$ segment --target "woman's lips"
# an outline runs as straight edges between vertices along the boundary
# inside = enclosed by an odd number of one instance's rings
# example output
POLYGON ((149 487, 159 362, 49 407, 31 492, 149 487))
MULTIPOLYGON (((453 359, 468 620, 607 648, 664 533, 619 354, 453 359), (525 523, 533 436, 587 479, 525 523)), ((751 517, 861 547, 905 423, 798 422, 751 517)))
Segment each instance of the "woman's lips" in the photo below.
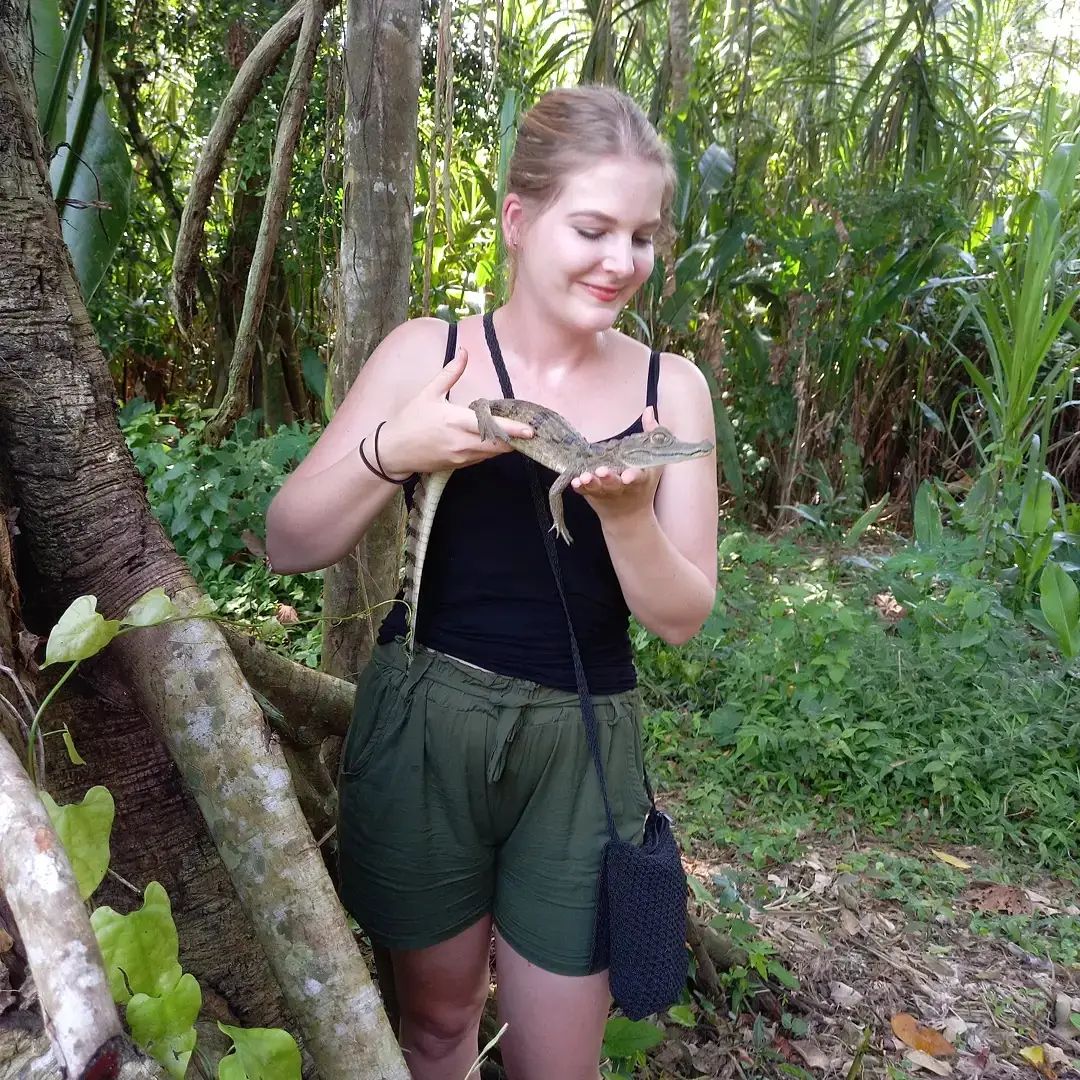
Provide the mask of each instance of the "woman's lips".
POLYGON ((585 288, 597 299, 603 302, 610 302, 614 300, 619 296, 621 289, 609 287, 600 286, 587 283, 583 283, 585 288))

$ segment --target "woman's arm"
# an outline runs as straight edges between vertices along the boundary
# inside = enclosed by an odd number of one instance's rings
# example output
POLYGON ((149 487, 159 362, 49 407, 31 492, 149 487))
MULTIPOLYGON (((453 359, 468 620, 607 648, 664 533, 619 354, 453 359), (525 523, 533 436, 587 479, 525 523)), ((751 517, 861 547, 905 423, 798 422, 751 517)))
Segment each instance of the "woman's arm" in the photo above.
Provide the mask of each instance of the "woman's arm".
MULTIPOLYGON (((357 448, 364 438, 367 460, 374 462, 373 434, 380 421, 387 421, 380 433, 380 459, 387 474, 399 480, 415 472, 432 472, 472 463, 511 449, 506 443, 491 444, 480 441, 475 415, 469 409, 448 403, 444 397, 464 371, 468 360, 463 349, 445 369, 439 366, 445 350, 447 324, 438 319, 417 319, 395 329, 372 354, 315 446, 283 484, 267 512, 267 554, 273 570, 285 574, 320 569, 348 555, 398 487, 378 477, 364 465, 357 448)), ((504 430, 517 437, 529 437, 529 427, 509 421, 499 421, 504 430)))
MULTIPOLYGON (((621 474, 602 469, 575 479, 573 486, 588 498, 600 518, 612 562, 630 611, 642 625, 671 644, 682 644, 697 634, 714 605, 717 578, 718 502, 715 452, 704 457, 654 470, 625 469, 621 474)), ((688 360, 664 353, 661 371, 664 422, 682 441, 716 441, 711 398, 705 378, 688 360)), ((654 426, 654 419, 647 413, 646 427, 654 426)))

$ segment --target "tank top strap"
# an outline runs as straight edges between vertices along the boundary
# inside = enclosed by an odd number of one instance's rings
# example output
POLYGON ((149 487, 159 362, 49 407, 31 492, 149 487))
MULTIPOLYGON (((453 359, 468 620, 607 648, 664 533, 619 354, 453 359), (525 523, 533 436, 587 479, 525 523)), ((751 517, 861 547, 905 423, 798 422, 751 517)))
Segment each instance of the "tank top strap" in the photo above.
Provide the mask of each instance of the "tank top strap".
POLYGON ((443 363, 443 367, 447 366, 454 358, 456 353, 457 331, 458 329, 456 321, 450 321, 449 325, 446 349, 443 363))
POLYGON ((651 352, 647 380, 646 407, 652 406, 655 416, 659 420, 657 407, 658 397, 658 387, 660 371, 660 353, 656 349, 651 352))
POLYGON ((489 311, 483 316, 483 325, 485 333, 485 337, 494 367, 500 383, 500 387, 504 398, 511 399, 515 396, 508 372, 501 351, 495 331, 493 320, 493 313, 489 311))

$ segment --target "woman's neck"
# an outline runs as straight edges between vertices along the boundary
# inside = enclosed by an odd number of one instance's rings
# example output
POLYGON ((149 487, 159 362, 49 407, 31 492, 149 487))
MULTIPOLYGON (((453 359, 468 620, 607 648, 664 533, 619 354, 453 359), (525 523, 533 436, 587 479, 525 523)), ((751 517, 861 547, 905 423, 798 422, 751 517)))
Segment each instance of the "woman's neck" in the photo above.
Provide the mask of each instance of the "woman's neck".
POLYGON ((601 332, 583 332, 566 326, 517 294, 512 294, 506 303, 494 313, 494 323, 501 349, 513 354, 518 363, 531 378, 538 378, 542 372, 546 377, 555 379, 599 358, 605 350, 605 335, 601 332))

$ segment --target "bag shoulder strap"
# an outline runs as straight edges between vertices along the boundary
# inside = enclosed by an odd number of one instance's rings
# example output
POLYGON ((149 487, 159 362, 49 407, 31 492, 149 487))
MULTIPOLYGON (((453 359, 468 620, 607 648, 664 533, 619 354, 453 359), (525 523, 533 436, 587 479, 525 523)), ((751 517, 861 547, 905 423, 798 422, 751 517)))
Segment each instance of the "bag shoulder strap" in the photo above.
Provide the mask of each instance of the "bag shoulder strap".
MULTIPOLYGON (((548 559, 567 622, 570 651, 586 734, 587 743, 600 784, 609 834, 614 841, 620 839, 611 808, 599 744, 598 728, 595 713, 564 587, 555 540, 551 529, 550 514, 537 465, 530 459, 524 460, 548 559)), ((504 398, 513 398, 513 390, 495 333, 491 312, 484 315, 485 336, 504 398)), ((649 779, 644 775, 645 786, 650 802, 656 808, 649 779)))

